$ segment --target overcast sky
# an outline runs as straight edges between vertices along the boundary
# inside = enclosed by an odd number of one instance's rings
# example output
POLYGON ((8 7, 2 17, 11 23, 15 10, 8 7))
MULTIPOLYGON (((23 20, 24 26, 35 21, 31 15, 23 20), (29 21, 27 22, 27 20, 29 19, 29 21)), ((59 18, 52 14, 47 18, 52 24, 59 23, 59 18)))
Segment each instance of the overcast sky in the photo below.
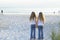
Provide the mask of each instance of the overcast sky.
MULTIPOLYGON (((13 8, 11 9, 15 8, 43 8, 41 9, 47 8, 54 8, 56 11, 56 9, 60 9, 60 0, 0 0, 0 9, 3 8, 13 8)), ((16 9, 14 9, 14 10, 15 10, 16 9)), ((51 10, 52 10, 53 9, 51 9, 51 10)), ((8 11, 9 11, 9 10, 8 9, 8 11)))
POLYGON ((0 7, 17 7, 22 8, 20 7, 27 8, 60 8, 60 0, 0 0, 0 7))

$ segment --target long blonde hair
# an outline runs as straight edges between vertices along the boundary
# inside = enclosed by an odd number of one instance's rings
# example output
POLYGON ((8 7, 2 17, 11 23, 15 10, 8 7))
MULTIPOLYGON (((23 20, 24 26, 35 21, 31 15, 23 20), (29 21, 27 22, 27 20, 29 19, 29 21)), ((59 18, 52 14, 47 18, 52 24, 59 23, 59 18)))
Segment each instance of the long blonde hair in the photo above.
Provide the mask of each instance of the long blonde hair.
POLYGON ((44 17, 42 12, 40 12, 38 18, 39 20, 44 21, 44 17))
POLYGON ((30 22, 32 19, 33 21, 35 17, 36 18, 35 12, 32 12, 30 18, 30 22))

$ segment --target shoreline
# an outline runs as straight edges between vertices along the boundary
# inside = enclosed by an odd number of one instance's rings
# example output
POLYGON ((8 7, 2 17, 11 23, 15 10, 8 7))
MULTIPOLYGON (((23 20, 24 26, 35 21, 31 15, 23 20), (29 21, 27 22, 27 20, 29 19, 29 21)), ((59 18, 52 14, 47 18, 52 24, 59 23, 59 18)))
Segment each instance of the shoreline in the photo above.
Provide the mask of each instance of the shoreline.
MULTIPOLYGON (((4 14, 0 13, 0 15, 9 15, 18 16, 22 15, 23 16, 30 16, 31 14, 30 13, 26 14, 22 13, 2 13, 4 14)), ((44 16, 60 16, 60 14, 44 14, 44 16)), ((36 15, 38 15, 37 13, 36 15)))

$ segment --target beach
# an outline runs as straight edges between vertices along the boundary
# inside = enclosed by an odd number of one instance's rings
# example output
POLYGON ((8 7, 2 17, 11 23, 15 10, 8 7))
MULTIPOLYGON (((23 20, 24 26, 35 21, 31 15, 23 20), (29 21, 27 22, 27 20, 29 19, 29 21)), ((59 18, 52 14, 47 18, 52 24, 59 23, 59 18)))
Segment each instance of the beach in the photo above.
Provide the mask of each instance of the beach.
MULTIPOLYGON (((30 26, 29 15, 0 15, 0 40, 29 40, 30 38, 30 26)), ((58 15, 53 16, 55 15, 46 15, 45 18, 46 16, 45 20, 46 18, 43 31, 44 33, 44 40, 51 40, 50 35, 51 35, 51 31, 54 29, 57 33, 58 32, 60 25, 60 16, 58 15)), ((38 29, 36 27, 36 35, 38 38, 38 29)))

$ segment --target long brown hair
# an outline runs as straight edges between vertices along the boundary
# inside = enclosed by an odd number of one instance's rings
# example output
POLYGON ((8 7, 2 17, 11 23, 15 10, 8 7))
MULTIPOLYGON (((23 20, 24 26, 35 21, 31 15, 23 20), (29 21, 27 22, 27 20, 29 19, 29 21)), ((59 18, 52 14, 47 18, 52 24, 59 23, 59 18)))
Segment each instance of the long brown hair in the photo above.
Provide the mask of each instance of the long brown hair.
POLYGON ((44 17, 42 12, 40 12, 38 18, 39 20, 44 21, 44 17))
POLYGON ((35 17, 36 18, 35 12, 32 12, 30 18, 30 22, 32 19, 33 21, 35 17))

